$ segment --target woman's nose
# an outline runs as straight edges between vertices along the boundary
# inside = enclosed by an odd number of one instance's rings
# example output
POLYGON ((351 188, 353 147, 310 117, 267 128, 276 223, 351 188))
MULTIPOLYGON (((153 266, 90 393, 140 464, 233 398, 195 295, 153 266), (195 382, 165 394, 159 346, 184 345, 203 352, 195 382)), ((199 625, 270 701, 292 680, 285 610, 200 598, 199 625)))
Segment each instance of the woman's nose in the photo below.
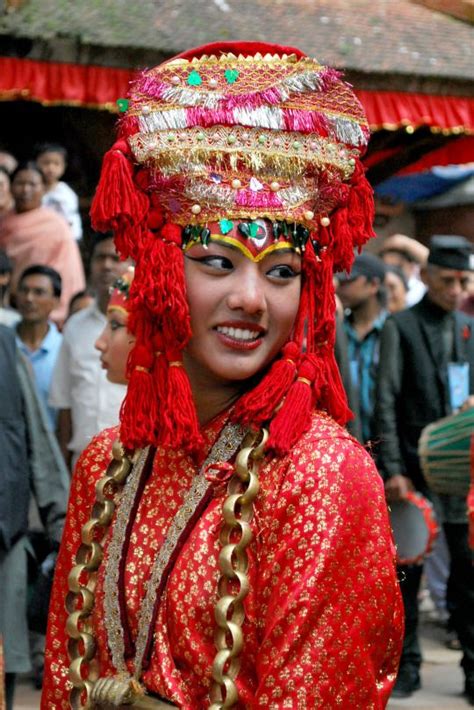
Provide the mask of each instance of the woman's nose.
POLYGON ((254 315, 265 311, 266 305, 264 282, 256 264, 248 264, 251 267, 240 273, 236 271, 231 290, 228 297, 228 305, 231 310, 241 310, 246 313, 254 315))
POLYGON ((97 339, 94 344, 95 349, 96 349, 100 352, 105 352, 107 345, 106 346, 105 335, 105 327, 103 331, 102 331, 97 339))

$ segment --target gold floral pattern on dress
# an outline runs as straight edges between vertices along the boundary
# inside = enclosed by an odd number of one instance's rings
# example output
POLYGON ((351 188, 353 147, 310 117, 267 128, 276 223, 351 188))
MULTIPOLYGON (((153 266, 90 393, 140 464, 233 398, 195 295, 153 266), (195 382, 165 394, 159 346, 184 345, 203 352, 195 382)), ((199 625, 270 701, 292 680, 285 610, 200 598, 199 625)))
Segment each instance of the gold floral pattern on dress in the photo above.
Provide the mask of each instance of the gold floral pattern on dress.
MULTIPOLYGON (((330 418, 315 413, 311 428, 286 458, 266 460, 260 470, 261 489, 255 506, 254 539, 249 549, 250 591, 245 603, 244 644, 241 669, 237 682, 243 708, 303 708, 377 710, 385 706, 396 675, 403 625, 403 616, 394 563, 394 552, 381 480, 367 452, 330 418)), ((152 660, 142 679, 147 688, 187 710, 205 709, 209 701, 210 671, 215 651, 213 640, 220 527, 224 494, 216 493, 193 529, 174 565, 157 615, 152 660)), ((74 476, 69 513, 58 561, 50 614, 42 710, 62 710, 68 708, 67 658, 64 603, 71 560, 79 544, 80 527, 89 517, 95 483, 108 464, 115 430, 104 431, 83 453, 74 476)), ((195 464, 182 452, 165 449, 157 453, 133 526, 125 577, 127 613, 133 636, 137 634, 137 615, 155 554, 196 472, 195 464)), ((94 618, 101 675, 113 674, 103 623, 103 571, 99 572, 94 618)), ((216 439, 226 415, 222 415, 205 429, 206 454, 216 439)))

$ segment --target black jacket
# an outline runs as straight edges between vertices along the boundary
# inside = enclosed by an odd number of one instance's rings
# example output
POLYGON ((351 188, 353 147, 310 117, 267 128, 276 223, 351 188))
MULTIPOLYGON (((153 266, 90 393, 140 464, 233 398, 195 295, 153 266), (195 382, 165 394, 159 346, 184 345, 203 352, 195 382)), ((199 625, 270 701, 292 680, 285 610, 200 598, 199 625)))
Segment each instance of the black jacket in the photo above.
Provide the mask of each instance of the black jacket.
POLYGON ((0 325, 0 538, 0 551, 7 551, 27 531, 30 494, 34 495, 41 518, 51 545, 56 548, 60 541, 66 510, 69 487, 69 476, 56 440, 48 425, 47 415, 38 396, 28 361, 17 351, 14 331, 0 325))
POLYGON ((422 301, 409 309, 393 315, 386 322, 381 339, 380 362, 377 381, 377 397, 375 415, 378 436, 380 440, 378 462, 381 471, 385 478, 398 474, 403 474, 410 478, 417 489, 426 490, 426 484, 420 468, 418 456, 418 443, 421 432, 425 426, 451 413, 447 368, 448 361, 469 363, 469 392, 474 394, 474 318, 457 311, 450 315, 433 303, 426 295, 422 301), (451 352, 446 352, 446 337, 451 340, 451 352))
POLYGON ((28 451, 28 443, 24 406, 20 384, 17 377, 16 365, 17 355, 14 332, 4 326, 0 326, 0 479, 0 549, 7 549, 26 531, 28 524, 28 513, 30 490, 30 473, 28 451))

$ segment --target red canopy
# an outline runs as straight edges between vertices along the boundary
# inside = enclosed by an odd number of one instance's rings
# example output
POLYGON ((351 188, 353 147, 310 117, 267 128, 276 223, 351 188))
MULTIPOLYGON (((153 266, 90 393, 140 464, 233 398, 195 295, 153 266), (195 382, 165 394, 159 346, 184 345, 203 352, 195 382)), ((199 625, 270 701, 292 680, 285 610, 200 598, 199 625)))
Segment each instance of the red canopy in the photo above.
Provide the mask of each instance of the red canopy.
MULTIPOLYGON (((0 56, 0 100, 27 99, 46 105, 65 105, 89 107, 117 111, 116 100, 127 95, 129 85, 136 75, 136 71, 88 65, 37 61, 0 56)), ((474 134, 474 99, 469 97, 439 96, 417 93, 404 93, 400 92, 355 90, 365 108, 372 130, 376 131, 382 129, 395 130, 402 127, 415 129, 423 125, 429 126, 434 132, 474 134)))

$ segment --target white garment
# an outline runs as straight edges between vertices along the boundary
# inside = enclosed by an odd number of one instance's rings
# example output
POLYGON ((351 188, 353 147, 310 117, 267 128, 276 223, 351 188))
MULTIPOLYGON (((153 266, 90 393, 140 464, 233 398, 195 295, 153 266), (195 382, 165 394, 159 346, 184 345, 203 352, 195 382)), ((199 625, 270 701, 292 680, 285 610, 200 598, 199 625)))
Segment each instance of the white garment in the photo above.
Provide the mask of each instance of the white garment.
POLYGON ((411 307, 420 301, 423 297, 426 291, 426 287, 424 283, 416 276, 412 276, 408 282, 408 290, 406 299, 407 307, 411 307))
POLYGON ((8 307, 0 307, 0 324, 9 327, 14 327, 21 319, 21 317, 17 311, 12 308, 8 307))
POLYGON ((45 194, 42 201, 43 205, 54 210, 63 216, 66 220, 71 228, 74 238, 79 241, 82 237, 82 227, 81 218, 79 212, 79 203, 77 194, 65 182, 59 181, 56 186, 45 194))
POLYGON ((51 406, 61 409, 70 409, 72 420, 72 438, 68 446, 76 459, 93 437, 103 429, 117 424, 119 420, 119 410, 126 391, 126 386, 113 384, 107 380, 105 371, 101 366, 99 352, 94 348, 94 344, 106 324, 106 318, 95 302, 91 306, 78 312, 67 321, 63 331, 63 341, 56 364, 51 385, 49 402, 51 406))

